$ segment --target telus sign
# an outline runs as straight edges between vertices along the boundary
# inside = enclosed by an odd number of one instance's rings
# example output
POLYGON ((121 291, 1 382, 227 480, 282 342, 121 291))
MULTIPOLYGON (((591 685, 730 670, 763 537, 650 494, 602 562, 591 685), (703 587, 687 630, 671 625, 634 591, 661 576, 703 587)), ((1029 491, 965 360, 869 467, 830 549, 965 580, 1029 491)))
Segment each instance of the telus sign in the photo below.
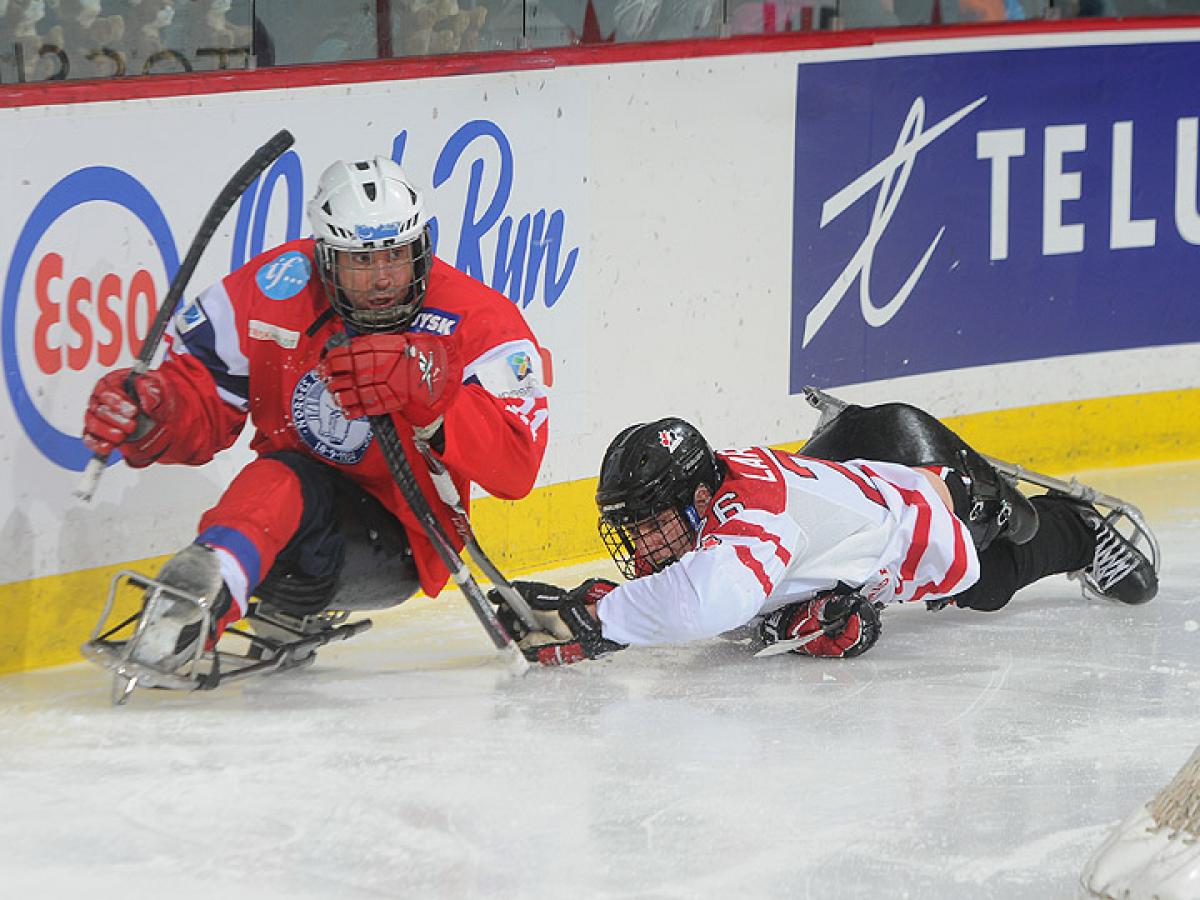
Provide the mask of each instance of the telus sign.
POLYGON ((838 385, 1000 362, 1200 340, 1200 305, 1194 289, 1200 270, 1200 206, 1197 195, 1199 100, 1193 88, 1200 44, 1078 47, 807 64, 798 67, 790 391, 796 393, 806 384, 838 385))

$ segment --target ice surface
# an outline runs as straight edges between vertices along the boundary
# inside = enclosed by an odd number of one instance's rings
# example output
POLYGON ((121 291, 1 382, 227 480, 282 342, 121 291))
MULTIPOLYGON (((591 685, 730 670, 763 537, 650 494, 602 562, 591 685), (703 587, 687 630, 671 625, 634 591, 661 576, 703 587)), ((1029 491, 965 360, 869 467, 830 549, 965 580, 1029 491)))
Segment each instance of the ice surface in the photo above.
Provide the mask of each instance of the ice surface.
MULTIPOLYGON (((1200 602, 1200 463, 1087 474, 1095 486, 1140 505, 1161 539, 1165 560, 1159 599, 1137 609, 1083 600, 1076 585, 1060 577, 1029 588, 998 614, 889 608, 879 644, 860 660, 754 659, 737 641, 625 652, 601 661, 511 678, 455 591, 376 616, 376 629, 345 644, 324 648, 315 667, 190 696, 140 690, 123 709, 110 706, 108 676, 85 664, 0 678, 0 889, 4 897, 171 898, 594 897, 905 898, 1069 898, 1085 860, 1113 826, 1167 783, 1200 741, 1200 602)), ((597 564, 550 577, 566 584, 606 567, 597 564)))

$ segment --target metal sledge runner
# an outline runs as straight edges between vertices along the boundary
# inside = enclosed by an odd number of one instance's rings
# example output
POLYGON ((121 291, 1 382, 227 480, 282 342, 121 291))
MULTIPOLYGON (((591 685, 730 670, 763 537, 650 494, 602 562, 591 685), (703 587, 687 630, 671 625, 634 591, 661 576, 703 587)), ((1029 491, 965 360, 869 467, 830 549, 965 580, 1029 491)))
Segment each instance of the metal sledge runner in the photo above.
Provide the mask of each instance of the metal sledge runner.
POLYGON ((140 645, 146 637, 144 610, 166 598, 193 610, 202 634, 211 634, 215 614, 210 598, 188 592, 134 571, 122 570, 113 577, 106 604, 89 640, 80 647, 85 658, 113 672, 113 704, 123 705, 136 688, 159 688, 183 691, 211 690, 231 681, 312 665, 319 647, 356 636, 373 627, 370 618, 348 622, 351 611, 331 611, 299 617, 255 603, 242 623, 250 628, 229 627, 215 644, 198 640, 188 657, 170 673, 139 660, 140 645), (136 613, 108 627, 122 585, 142 590, 142 605, 136 613), (234 649, 236 642, 244 646, 234 649))
MULTIPOLYGON (((1158 540, 1138 507, 1120 498, 1106 494, 1074 478, 1065 480, 981 453, 979 457, 999 475, 1002 484, 994 507, 989 510, 992 520, 1004 527, 1015 517, 1021 514, 1016 507, 1023 504, 1023 495, 1016 493, 1017 484, 1023 482, 1095 508, 1095 513, 1083 512, 1096 534, 1097 546, 1097 565, 1069 573, 1069 577, 1080 582, 1084 596, 1093 599, 1118 600, 1122 602, 1145 602, 1113 595, 1114 588, 1136 563, 1134 549, 1150 562, 1156 579, 1161 569, 1161 552, 1158 540)), ((807 386, 802 390, 809 404, 821 413, 809 443, 800 451, 804 454, 851 405, 815 387, 807 386)), ((936 461, 946 463, 944 459, 913 459, 907 464, 920 465, 936 461)), ((937 450, 924 446, 907 452, 939 454, 937 450)), ((1036 515, 1030 530, 1036 530, 1036 515)), ((976 510, 983 505, 977 500, 976 510)))

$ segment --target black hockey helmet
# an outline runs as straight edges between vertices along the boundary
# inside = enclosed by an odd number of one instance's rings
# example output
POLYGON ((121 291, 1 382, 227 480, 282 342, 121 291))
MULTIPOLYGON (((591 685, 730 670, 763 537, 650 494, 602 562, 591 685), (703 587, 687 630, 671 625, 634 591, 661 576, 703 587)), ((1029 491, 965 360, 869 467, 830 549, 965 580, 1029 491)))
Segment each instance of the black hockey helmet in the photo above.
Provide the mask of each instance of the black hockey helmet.
POLYGON ((708 442, 693 425, 675 416, 631 426, 619 433, 609 446, 602 462, 596 498, 601 538, 624 576, 631 579, 663 569, 676 559, 652 556, 636 545, 639 527, 672 509, 678 512, 693 541, 700 526, 700 517, 694 506, 695 491, 702 483, 714 493, 723 476, 721 465, 708 442))

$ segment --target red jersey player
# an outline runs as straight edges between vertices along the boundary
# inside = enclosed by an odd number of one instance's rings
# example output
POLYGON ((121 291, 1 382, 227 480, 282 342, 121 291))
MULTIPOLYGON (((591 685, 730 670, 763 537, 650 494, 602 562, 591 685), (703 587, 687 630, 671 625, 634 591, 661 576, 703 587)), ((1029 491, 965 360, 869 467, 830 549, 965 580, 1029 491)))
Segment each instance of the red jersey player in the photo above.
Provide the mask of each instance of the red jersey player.
MULTIPOLYGON (((812 656, 852 657, 869 650, 880 634, 879 610, 889 604, 922 600, 935 609, 953 599, 958 606, 992 611, 1003 606, 1017 589, 1049 574, 1081 570, 1103 574, 1104 595, 1128 604, 1151 600, 1158 584, 1151 563, 1090 506, 1054 492, 1027 502, 1008 490, 989 490, 997 473, 949 430, 915 408, 893 404, 864 410, 851 407, 840 427, 817 435, 805 449, 837 451, 843 443, 861 443, 860 428, 899 447, 916 433, 922 448, 940 447, 960 465, 925 467, 858 459, 823 459, 761 447, 715 452, 693 426, 677 417, 629 427, 618 435, 604 454, 597 495, 602 539, 628 582, 620 585, 593 579, 571 592, 533 581, 519 584, 547 630, 521 638, 527 657, 547 665, 573 662, 636 644, 678 643, 708 638, 756 621, 763 654, 790 651, 812 656)), ((503 618, 520 634, 522 629, 507 612, 503 618)))
MULTIPOLYGON (((393 480, 367 417, 390 414, 411 460, 416 439, 429 447, 450 473, 463 499, 472 481, 498 497, 517 499, 531 491, 547 446, 548 410, 539 347, 518 309, 509 299, 433 257, 426 204, 396 163, 381 156, 369 161, 333 164, 323 173, 307 212, 315 237, 290 242, 255 258, 183 306, 168 332, 168 354, 160 367, 137 379, 132 395, 125 388, 128 369, 101 378, 87 406, 84 442, 95 452, 119 449, 132 467, 161 463, 202 464, 233 443, 249 418, 254 419, 253 460, 240 472, 214 507, 203 514, 195 541, 168 562, 157 580, 208 602, 214 633, 202 637, 198 605, 155 592, 130 660, 168 674, 195 656, 198 641, 215 639, 224 627, 245 615, 252 595, 260 605, 298 617, 333 609, 394 605, 420 587, 434 596, 449 575, 393 480), (332 335, 348 332, 348 345, 326 349, 332 335)), ((435 496, 425 465, 412 468, 428 496, 435 496)), ((434 502, 448 534, 455 534, 446 508, 434 502)))

